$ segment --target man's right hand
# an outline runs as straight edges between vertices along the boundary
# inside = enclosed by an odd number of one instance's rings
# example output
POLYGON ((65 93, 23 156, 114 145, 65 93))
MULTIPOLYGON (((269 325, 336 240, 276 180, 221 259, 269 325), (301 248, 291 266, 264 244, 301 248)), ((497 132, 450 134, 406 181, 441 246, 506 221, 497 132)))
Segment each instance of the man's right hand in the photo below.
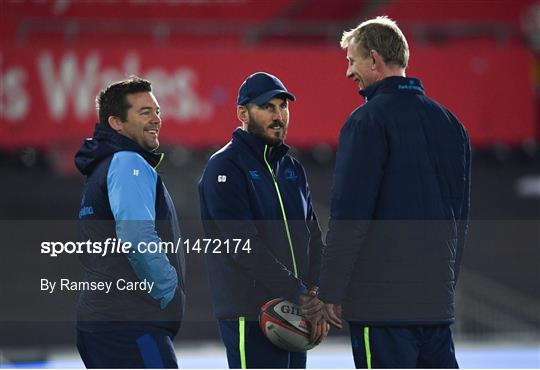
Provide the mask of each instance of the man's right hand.
POLYGON ((339 329, 342 329, 343 325, 342 324, 342 308, 341 304, 335 304, 325 303, 324 306, 325 319, 332 325, 339 329))
POLYGON ((317 298, 318 291, 318 287, 314 286, 307 293, 300 296, 300 312, 304 317, 310 321, 311 327, 310 343, 318 345, 328 334, 330 326, 325 320, 324 305, 322 301, 317 298))
POLYGON ((330 329, 330 325, 326 320, 322 319, 320 321, 316 322, 310 321, 311 325, 311 328, 310 343, 317 345, 321 343, 328 334, 330 329))

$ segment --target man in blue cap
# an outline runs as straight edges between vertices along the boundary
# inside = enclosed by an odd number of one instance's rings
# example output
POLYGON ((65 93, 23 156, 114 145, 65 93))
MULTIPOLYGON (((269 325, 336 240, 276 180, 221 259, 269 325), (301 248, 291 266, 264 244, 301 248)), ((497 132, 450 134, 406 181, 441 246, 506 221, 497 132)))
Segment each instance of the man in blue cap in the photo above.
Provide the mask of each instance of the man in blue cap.
MULTIPOLYGON (((263 334, 257 320, 261 305, 280 296, 295 303, 310 301, 316 293, 322 247, 321 233, 313 207, 305 172, 301 164, 287 153, 289 148, 284 143, 289 123, 289 102, 296 99, 275 76, 262 72, 258 72, 248 77, 240 87, 237 102, 237 117, 243 126, 233 131, 232 140, 210 158, 199 183, 201 213, 206 237, 223 241, 241 239, 242 248, 218 254, 207 253, 206 258, 216 317, 219 322, 220 333, 226 348, 230 368, 306 368, 306 353, 285 351, 273 345, 263 334)), ((322 320, 313 323, 312 342, 319 343, 328 331, 328 325, 322 320)))

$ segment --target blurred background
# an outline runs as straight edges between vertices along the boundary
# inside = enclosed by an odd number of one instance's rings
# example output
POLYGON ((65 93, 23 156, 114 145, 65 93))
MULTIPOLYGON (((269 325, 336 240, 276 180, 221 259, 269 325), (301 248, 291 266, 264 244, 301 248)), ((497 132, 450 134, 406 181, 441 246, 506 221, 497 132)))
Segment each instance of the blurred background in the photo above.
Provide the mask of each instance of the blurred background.
MULTIPOLYGON (((335 152, 339 130, 350 112, 363 102, 354 84, 345 78, 347 62, 339 43, 342 32, 375 15, 388 15, 399 23, 409 42, 411 57, 407 75, 422 79, 427 94, 452 110, 468 129, 473 145, 471 229, 458 288, 457 319, 454 329, 462 367, 540 367, 540 0, 47 0, 0 0, 0 242, 0 366, 83 366, 74 350, 74 310, 77 294, 49 295, 39 290, 39 278, 81 277, 81 269, 76 256, 47 257, 39 254, 40 240, 74 240, 83 178, 74 167, 73 156, 85 137, 91 137, 96 119, 94 97, 105 85, 133 74, 150 79, 164 115, 160 149, 167 154, 160 170, 181 218, 184 238, 201 236, 197 183, 208 157, 227 142, 238 123, 236 119, 236 94, 243 79, 257 70, 276 74, 299 99, 290 105, 291 119, 287 142, 306 169, 321 226, 326 232, 335 152), (493 354, 510 349, 505 362, 493 354), (481 352, 487 346, 495 352, 481 352)), ((188 254, 188 301, 185 325, 176 339, 183 367, 226 367, 213 317, 203 255, 188 254)), ((352 367, 345 331, 332 334, 327 349, 317 348, 309 367, 352 367)))

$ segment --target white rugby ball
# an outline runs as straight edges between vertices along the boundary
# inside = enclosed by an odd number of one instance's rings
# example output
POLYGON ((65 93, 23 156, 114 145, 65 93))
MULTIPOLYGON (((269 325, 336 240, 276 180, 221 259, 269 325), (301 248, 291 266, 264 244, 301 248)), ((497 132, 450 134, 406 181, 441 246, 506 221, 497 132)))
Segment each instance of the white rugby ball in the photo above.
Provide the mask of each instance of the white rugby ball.
POLYGON ((276 298, 264 304, 261 308, 259 320, 262 331, 273 344, 282 349, 293 352, 303 352, 311 349, 316 346, 309 342, 311 330, 311 323, 301 316, 299 306, 282 298, 276 298))

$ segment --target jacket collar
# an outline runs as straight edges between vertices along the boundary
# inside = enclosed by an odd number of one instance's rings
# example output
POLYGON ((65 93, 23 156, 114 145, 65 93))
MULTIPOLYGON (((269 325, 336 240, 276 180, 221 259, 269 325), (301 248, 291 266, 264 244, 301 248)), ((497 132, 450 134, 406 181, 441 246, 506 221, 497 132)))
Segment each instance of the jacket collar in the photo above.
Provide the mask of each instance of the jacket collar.
POLYGON ((366 100, 366 102, 372 99, 377 95, 387 93, 395 93, 418 94, 424 95, 425 94, 423 86, 420 80, 416 78, 411 78, 395 76, 387 77, 382 80, 375 83, 360 91, 360 93, 366 100))
MULTIPOLYGON (((238 143, 247 147, 252 151, 259 160, 264 163, 265 146, 267 146, 262 140, 252 135, 245 131, 241 128, 237 128, 233 133, 232 138, 232 143, 238 143)), ((268 161, 272 166, 276 163, 288 153, 289 147, 285 144, 281 144, 274 147, 269 157, 267 156, 268 161)))
POLYGON ((155 169, 162 159, 164 155, 145 150, 132 140, 114 131, 108 124, 98 123, 96 125, 93 137, 85 140, 75 156, 75 163, 80 172, 86 175, 90 173, 100 161, 120 151, 130 151, 137 152, 155 169))

